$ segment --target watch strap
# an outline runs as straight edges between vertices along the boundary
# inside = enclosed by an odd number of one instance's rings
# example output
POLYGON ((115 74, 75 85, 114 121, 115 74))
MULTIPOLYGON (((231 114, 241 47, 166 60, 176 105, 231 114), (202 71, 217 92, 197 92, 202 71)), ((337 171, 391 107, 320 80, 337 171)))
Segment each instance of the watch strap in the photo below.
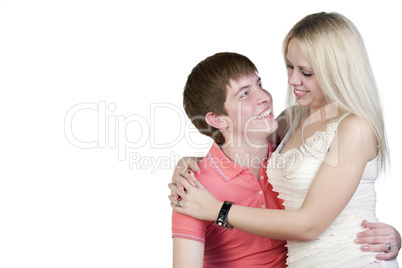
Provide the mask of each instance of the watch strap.
POLYGON ((217 219, 214 224, 226 229, 230 230, 234 229, 232 228, 234 227, 227 222, 228 214, 230 209, 234 203, 235 202, 225 201, 224 202, 222 206, 217 219))

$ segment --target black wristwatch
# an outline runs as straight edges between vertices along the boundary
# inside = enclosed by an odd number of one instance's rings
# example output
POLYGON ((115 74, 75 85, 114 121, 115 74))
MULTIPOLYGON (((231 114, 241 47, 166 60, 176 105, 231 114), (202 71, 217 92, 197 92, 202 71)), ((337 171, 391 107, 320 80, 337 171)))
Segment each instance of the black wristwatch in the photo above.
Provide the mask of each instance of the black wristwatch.
POLYGON ((231 207, 234 203, 235 202, 225 201, 224 202, 222 206, 217 219, 214 224, 226 229, 231 230, 233 229, 233 226, 228 223, 227 220, 228 214, 231 207))

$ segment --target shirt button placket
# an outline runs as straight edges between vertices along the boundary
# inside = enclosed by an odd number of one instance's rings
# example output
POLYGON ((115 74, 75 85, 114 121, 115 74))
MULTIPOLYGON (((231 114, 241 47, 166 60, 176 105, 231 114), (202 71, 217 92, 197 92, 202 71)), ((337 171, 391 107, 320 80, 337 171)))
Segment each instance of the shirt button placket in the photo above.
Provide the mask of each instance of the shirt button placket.
MULTIPOLYGON (((258 193, 261 197, 262 195, 262 197, 259 198, 264 198, 263 197, 263 192, 264 191, 260 190, 259 189, 258 193)), ((265 208, 265 205, 263 204, 262 203, 261 208, 265 208)), ((259 200, 263 201, 261 199, 259 200)), ((264 202, 265 201, 261 202, 264 203, 264 202)))

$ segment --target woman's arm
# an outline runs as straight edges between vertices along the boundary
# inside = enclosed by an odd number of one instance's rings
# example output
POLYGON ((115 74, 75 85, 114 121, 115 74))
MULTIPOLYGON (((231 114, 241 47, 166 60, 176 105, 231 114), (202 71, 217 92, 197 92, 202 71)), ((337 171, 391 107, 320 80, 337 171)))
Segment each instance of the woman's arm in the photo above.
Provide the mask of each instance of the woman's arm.
POLYGON ((269 211, 265 214, 263 210, 256 209, 250 210, 235 205, 229 213, 229 222, 235 227, 241 230, 269 237, 280 239, 309 241, 314 239, 327 229, 349 202, 358 186, 367 162, 374 158, 376 154, 376 139, 373 132, 367 124, 355 116, 349 116, 340 123, 338 130, 338 138, 334 139, 331 145, 330 150, 320 167, 311 185, 308 193, 301 208, 296 211, 269 211))
MULTIPOLYGON (((363 121, 354 116, 347 116, 338 127, 338 138, 333 140, 330 151, 318 171, 302 206, 298 211, 285 211, 251 208, 234 205, 229 212, 228 219, 229 223, 238 229, 258 235, 278 239, 310 241, 316 238, 332 223, 345 207, 353 195, 358 185, 367 162, 376 156, 376 140, 372 131, 363 121)), ((222 204, 205 191, 203 187, 199 189, 185 185, 187 193, 182 196, 181 207, 173 207, 175 211, 205 220, 215 220, 222 204)))

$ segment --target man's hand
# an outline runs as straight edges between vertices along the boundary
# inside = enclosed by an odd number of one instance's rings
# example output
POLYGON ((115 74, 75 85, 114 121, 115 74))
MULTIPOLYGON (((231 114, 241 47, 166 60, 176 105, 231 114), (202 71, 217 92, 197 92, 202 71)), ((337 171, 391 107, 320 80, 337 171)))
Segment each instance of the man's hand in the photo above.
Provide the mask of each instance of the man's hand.
POLYGON ((401 237, 398 231, 393 227, 389 225, 382 223, 371 223, 365 220, 362 223, 363 226, 368 229, 360 233, 355 241, 358 244, 363 244, 361 248, 363 251, 378 252, 383 252, 375 257, 380 260, 388 260, 393 259, 397 257, 401 246, 401 237), (391 245, 391 249, 387 252, 389 243, 391 245))

